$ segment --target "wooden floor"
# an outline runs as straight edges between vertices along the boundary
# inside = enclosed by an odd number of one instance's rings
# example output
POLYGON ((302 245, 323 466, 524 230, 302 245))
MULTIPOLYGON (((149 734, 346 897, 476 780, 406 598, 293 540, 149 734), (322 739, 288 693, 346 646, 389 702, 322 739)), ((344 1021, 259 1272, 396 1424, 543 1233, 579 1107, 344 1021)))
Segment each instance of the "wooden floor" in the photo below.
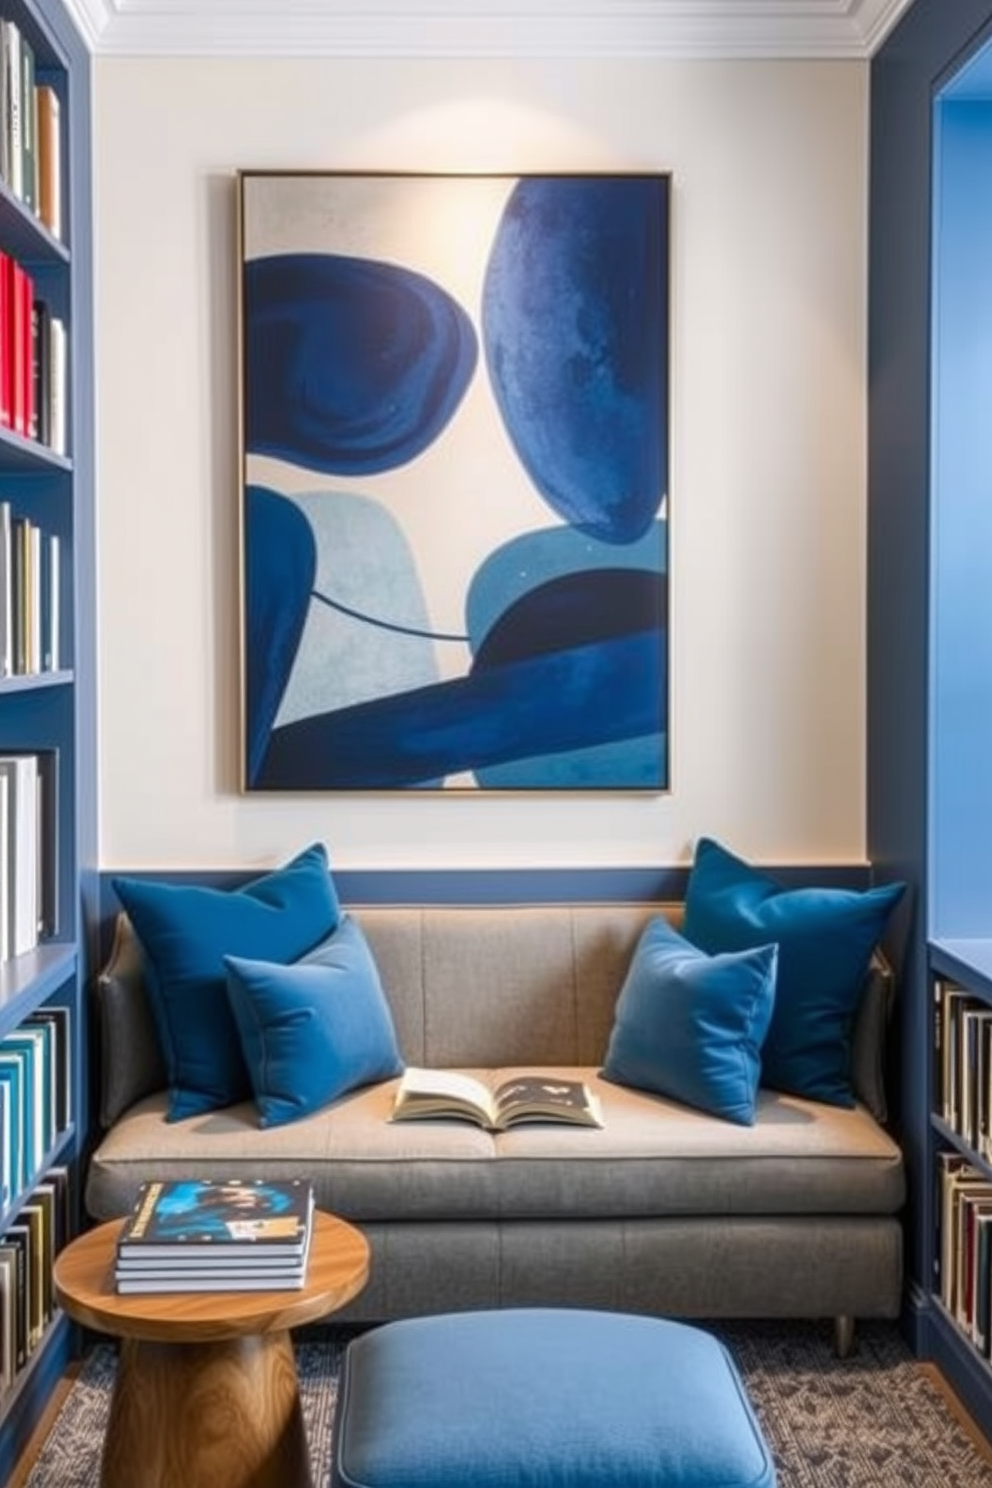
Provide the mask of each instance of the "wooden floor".
MULTIPOLYGON (((81 1368, 81 1360, 70 1366, 53 1395, 38 1427, 4 1488, 23 1488, 59 1411, 81 1368)), ((921 1363, 920 1367, 943 1396, 950 1410, 970 1437, 981 1456, 992 1466, 992 1446, 935 1366, 928 1363, 921 1363)))

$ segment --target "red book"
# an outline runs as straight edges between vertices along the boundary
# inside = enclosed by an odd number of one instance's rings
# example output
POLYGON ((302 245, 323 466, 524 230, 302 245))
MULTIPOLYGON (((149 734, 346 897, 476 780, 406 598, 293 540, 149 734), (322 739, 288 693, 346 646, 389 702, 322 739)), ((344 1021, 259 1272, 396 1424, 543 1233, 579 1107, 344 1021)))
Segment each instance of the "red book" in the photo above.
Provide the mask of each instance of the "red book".
POLYGON ((36 407, 34 353, 34 324, 33 309, 35 293, 33 277, 22 269, 19 287, 21 302, 19 322, 21 337, 21 350, 18 365, 21 370, 24 425, 22 432, 31 437, 36 436, 36 407))
POLYGON ((8 278, 10 308, 9 333, 6 339, 9 346, 11 381, 10 397, 11 413, 11 426, 17 433, 27 436, 27 414, 25 351, 25 334, 26 328, 24 324, 25 300, 23 283, 26 276, 23 267, 12 258, 8 258, 8 278))
POLYGON ((11 262, 7 254, 0 250, 0 424, 12 427, 12 375, 11 314, 11 262))

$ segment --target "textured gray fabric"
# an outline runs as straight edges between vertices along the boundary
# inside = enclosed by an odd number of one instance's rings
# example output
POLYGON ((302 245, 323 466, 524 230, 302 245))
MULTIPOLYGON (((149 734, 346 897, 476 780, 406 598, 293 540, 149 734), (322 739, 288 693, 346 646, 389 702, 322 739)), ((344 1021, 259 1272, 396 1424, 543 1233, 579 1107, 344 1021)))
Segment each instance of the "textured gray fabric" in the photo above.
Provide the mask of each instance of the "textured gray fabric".
POLYGON ((150 1000, 146 990, 144 956, 128 917, 121 913, 116 922, 114 943, 109 961, 97 980, 95 999, 101 1070, 99 1116, 105 1130, 137 1100, 150 1093, 163 1089, 167 1080, 166 1066, 150 1000))
MULTIPOLYGON (((352 910, 366 935, 392 1007, 400 1045, 407 1063, 441 1066, 573 1064, 598 1064, 605 1055, 616 1001, 639 936, 650 917, 663 912, 677 927, 682 922, 681 904, 446 907, 371 907, 352 910)), ((113 953, 96 986, 97 1012, 101 1036, 100 1114, 106 1128, 129 1106, 165 1084, 165 1068, 151 1007, 144 986, 141 952, 127 918, 120 916, 113 953)), ((868 977, 853 1033, 852 1070, 855 1092, 879 1120, 885 1120, 884 1051, 892 994, 892 975, 878 959, 868 977)))
MULTIPOLYGON (((501 1134, 486 1133, 470 1123, 445 1121, 392 1123, 388 1120, 396 1080, 352 1093, 310 1117, 260 1133, 252 1104, 176 1123, 166 1122, 164 1097, 145 1100, 122 1117, 93 1156, 87 1192, 88 1208, 100 1218, 128 1208, 142 1179, 186 1172, 192 1177, 264 1166, 265 1176, 313 1177, 318 1203, 358 1222, 391 1220, 636 1217, 682 1214, 892 1214, 905 1200, 900 1150, 863 1109, 847 1110, 761 1091, 754 1127, 737 1126, 668 1101, 609 1083, 585 1066, 555 1066, 551 1072, 587 1080, 602 1104, 605 1124, 602 1131, 535 1123, 501 1134)), ((508 1079, 516 1072, 509 1066, 495 1076, 508 1079)))
POLYGON ((371 1322, 435 1311, 478 1307, 546 1305, 597 1307, 680 1317, 898 1317, 902 1290, 902 1241, 899 1223, 890 1218, 769 1220, 729 1217, 719 1219, 593 1220, 543 1225, 531 1222, 363 1225, 373 1253, 367 1288, 335 1320, 371 1322))

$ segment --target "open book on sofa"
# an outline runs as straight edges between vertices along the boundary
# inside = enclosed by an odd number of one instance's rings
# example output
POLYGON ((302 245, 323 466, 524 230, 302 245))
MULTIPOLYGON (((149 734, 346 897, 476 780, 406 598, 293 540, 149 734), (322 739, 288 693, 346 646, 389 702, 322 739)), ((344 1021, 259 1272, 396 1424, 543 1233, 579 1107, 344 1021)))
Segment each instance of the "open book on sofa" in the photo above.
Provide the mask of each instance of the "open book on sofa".
POLYGON ((517 1123, 543 1121, 600 1127, 604 1125, 598 1099, 582 1081, 543 1075, 515 1076, 491 1088, 482 1081, 461 1072, 407 1067, 397 1090, 391 1120, 452 1118, 468 1120, 490 1130, 504 1130, 517 1123))

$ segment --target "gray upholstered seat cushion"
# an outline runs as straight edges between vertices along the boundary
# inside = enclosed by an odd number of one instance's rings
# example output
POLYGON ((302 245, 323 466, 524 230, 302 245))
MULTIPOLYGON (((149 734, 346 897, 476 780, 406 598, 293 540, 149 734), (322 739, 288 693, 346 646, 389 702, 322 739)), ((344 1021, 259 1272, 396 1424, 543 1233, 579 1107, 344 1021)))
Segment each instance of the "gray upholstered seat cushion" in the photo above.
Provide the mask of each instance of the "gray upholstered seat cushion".
POLYGON ((353 1093, 311 1117, 262 1132, 250 1103, 176 1123, 165 1122, 165 1097, 148 1097, 120 1118, 92 1158, 86 1204, 96 1217, 110 1217, 128 1209, 141 1179, 263 1172, 266 1176, 313 1177, 318 1204, 354 1221, 630 1218, 694 1215, 893 1214, 904 1201, 903 1166, 898 1148, 863 1109, 847 1110, 762 1091, 755 1127, 740 1127, 665 1100, 602 1081, 593 1067, 569 1066, 562 1072, 588 1080, 602 1102, 606 1126, 601 1130, 535 1124, 494 1135, 465 1122, 388 1122, 395 1080, 353 1093))

